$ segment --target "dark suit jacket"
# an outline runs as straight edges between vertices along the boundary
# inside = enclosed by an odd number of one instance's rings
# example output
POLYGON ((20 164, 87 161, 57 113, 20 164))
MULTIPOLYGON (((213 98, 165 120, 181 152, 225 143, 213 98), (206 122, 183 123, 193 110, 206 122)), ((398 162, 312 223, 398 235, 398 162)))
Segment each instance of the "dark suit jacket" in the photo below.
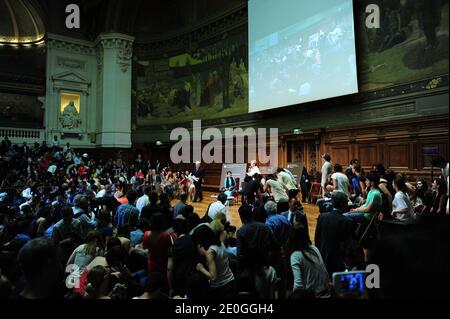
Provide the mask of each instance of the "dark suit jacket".
POLYGON ((344 270, 344 267, 340 260, 339 249, 341 243, 352 238, 352 223, 350 219, 343 216, 341 212, 335 209, 334 208, 331 212, 321 213, 317 223, 315 235, 315 246, 319 249, 328 271, 331 276, 335 272, 344 270))
POLYGON ((195 168, 193 169, 192 174, 194 176, 200 179, 199 180, 199 181, 195 183, 202 184, 203 182, 203 180, 205 176, 205 172, 204 168, 200 167, 198 170, 195 168))
POLYGON ((306 215, 303 211, 296 211, 294 212, 294 216, 291 215, 291 217, 289 220, 289 211, 287 211, 282 213, 282 215, 287 219, 288 219, 291 224, 298 223, 304 226, 308 233, 309 236, 309 234, 308 223, 306 215))
POLYGON ((237 239, 236 244, 239 263, 238 266, 240 270, 249 268, 247 267, 266 265, 269 261, 269 252, 280 250, 280 245, 277 241, 270 227, 262 223, 253 221, 249 221, 240 228, 237 232, 237 239))

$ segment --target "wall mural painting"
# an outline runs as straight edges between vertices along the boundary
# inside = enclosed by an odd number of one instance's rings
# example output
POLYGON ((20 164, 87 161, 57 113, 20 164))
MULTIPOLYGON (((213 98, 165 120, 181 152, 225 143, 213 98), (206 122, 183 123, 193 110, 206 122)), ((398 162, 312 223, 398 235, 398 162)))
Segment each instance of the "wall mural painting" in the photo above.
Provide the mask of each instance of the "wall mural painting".
POLYGON ((243 34, 232 36, 225 35, 214 44, 191 52, 172 56, 162 59, 152 60, 139 57, 136 62, 135 72, 137 72, 136 87, 137 121, 138 126, 169 124, 192 121, 194 119, 213 119, 239 115, 248 112, 248 62, 247 35, 243 34))
MULTIPOLYGON (((166 124, 186 123, 194 119, 217 119, 248 113, 248 53, 247 32, 242 32, 231 36, 226 34, 216 39, 214 44, 186 53, 161 59, 140 56, 135 59, 135 103, 137 107, 137 127, 166 124)), ((448 18, 449 0, 359 0, 356 5, 357 19, 359 87, 362 92, 371 91, 422 80, 449 73, 449 22, 448 18), (379 29, 366 29, 365 22, 367 15, 365 9, 368 4, 377 4, 381 12, 381 25, 379 29)))
POLYGON ((443 74, 448 74, 449 64, 449 22, 448 18, 449 8, 449 0, 364 0, 359 2, 359 55, 360 91, 374 90, 387 87, 421 80, 443 74), (376 4, 380 7, 381 19, 379 29, 366 29, 364 23, 366 15, 364 8, 369 4, 376 4))

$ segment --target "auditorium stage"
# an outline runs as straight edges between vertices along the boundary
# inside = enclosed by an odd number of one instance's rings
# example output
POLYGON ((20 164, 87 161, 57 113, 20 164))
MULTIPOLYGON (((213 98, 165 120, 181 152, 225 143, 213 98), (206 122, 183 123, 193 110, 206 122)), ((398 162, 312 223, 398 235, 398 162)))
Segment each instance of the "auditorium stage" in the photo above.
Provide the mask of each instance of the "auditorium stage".
MULTIPOLYGON (((317 221, 319 214, 319 210, 316 205, 310 204, 302 203, 307 216, 310 236, 311 236, 311 241, 314 242, 314 237, 317 221)), ((194 211, 201 217, 203 217, 210 203, 216 201, 217 199, 211 196, 218 194, 211 192, 204 192, 204 201, 195 203, 189 201, 188 203, 194 207, 194 211)), ((231 218, 231 224, 238 228, 242 226, 238 211, 240 204, 236 204, 229 207, 229 210, 231 218)), ((172 200, 172 206, 176 204, 178 200, 172 200)))

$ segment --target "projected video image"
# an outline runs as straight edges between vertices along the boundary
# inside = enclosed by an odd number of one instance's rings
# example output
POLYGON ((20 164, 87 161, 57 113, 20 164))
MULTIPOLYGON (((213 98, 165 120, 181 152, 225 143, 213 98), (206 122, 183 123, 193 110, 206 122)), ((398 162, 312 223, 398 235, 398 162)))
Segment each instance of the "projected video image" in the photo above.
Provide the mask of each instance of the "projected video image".
POLYGON ((357 79, 353 11, 352 2, 347 0, 337 5, 335 0, 332 7, 327 6, 331 1, 318 0, 314 8, 299 1, 275 1, 264 0, 249 2, 250 80, 250 108, 251 112, 312 101, 358 92, 357 79), (262 10, 269 10, 273 5, 272 18, 290 16, 283 11, 290 12, 291 20, 274 23, 269 20, 265 23, 261 18, 262 10), (264 35, 259 24, 265 24, 262 28, 266 31, 275 31, 264 35), (298 10, 298 17, 289 11, 298 10), (313 10, 321 6, 321 10, 313 10))

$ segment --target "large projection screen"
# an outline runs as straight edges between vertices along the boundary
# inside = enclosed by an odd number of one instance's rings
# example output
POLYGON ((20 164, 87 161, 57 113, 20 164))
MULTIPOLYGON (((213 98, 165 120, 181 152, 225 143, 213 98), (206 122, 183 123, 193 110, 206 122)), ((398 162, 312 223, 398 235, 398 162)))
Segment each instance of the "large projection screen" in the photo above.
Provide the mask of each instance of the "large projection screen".
POLYGON ((351 94, 358 92, 353 5, 352 0, 318 0, 310 1, 288 0, 249 0, 248 4, 249 26, 249 111, 254 112, 351 94))

